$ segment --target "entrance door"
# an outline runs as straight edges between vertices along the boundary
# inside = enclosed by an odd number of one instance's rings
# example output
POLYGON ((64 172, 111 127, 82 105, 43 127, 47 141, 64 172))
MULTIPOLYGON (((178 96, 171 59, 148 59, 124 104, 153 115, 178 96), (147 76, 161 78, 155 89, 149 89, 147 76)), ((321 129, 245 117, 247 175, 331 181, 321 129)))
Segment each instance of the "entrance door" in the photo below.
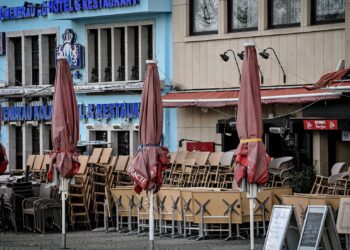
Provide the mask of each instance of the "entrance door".
POLYGON ((130 153, 130 132, 128 131, 118 131, 118 154, 121 155, 129 155, 130 153))

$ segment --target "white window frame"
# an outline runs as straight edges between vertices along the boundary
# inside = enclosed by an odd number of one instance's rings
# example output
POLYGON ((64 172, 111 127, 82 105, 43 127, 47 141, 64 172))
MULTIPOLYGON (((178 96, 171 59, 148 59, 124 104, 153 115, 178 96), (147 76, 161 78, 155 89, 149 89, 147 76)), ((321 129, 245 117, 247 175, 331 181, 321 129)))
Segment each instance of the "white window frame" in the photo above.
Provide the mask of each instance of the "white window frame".
POLYGON ((156 34, 155 29, 155 20, 143 20, 145 21, 129 22, 118 23, 98 24, 92 24, 86 25, 85 30, 86 49, 85 62, 85 67, 86 79, 87 85, 108 84, 119 83, 133 83, 142 81, 143 68, 141 68, 142 62, 141 63, 142 58, 139 55, 139 80, 128 80, 128 75, 129 71, 128 64, 128 54, 127 56, 128 48, 128 34, 126 29, 125 36, 125 81, 118 81, 114 80, 116 73, 114 69, 115 62, 114 49, 114 28, 125 28, 136 26, 140 27, 139 28, 139 54, 141 54, 142 48, 141 37, 142 26, 148 25, 152 25, 152 55, 155 59, 156 48, 155 37, 156 34), (101 35, 100 29, 111 29, 111 40, 112 60, 111 64, 112 72, 112 81, 106 82, 102 80, 101 61, 101 35), (99 57, 98 60, 98 82, 90 82, 91 71, 89 73, 89 53, 88 30, 97 28, 98 32, 99 57))

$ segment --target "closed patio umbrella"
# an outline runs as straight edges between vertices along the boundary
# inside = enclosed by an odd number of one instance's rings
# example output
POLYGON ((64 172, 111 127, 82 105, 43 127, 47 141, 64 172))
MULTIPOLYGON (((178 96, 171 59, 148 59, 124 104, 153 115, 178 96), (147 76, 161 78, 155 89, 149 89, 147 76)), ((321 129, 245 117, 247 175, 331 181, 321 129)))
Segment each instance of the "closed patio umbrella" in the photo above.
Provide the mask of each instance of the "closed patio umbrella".
POLYGON ((79 169, 79 164, 77 160, 77 154, 76 150, 79 137, 79 123, 78 108, 72 81, 70 69, 66 58, 59 57, 57 62, 53 101, 53 107, 51 135, 52 139, 53 152, 51 156, 51 163, 49 175, 49 178, 52 179, 52 172, 55 171, 60 177, 60 188, 62 199, 62 248, 66 249, 65 212, 65 202, 68 191, 68 181, 76 174, 79 169))
POLYGON ((137 153, 131 166, 128 170, 128 174, 133 180, 135 185, 133 189, 138 193, 145 189, 149 194, 150 209, 149 210, 149 231, 150 249, 154 249, 154 229, 153 206, 153 193, 158 191, 162 184, 162 172, 166 167, 169 162, 169 153, 167 148, 160 146, 162 136, 163 122, 163 110, 161 96, 160 84, 157 65, 155 61, 147 61, 147 64, 144 83, 141 98, 139 140, 140 144, 137 153))
POLYGON ((268 171, 269 157, 267 156, 265 147, 262 141, 263 130, 262 121, 261 96, 260 91, 260 84, 257 58, 255 46, 255 43, 245 43, 245 54, 243 63, 238 106, 237 123, 237 132, 240 139, 240 143, 236 151, 237 156, 235 160, 236 165, 235 174, 235 179, 238 185, 242 187, 247 184, 248 192, 248 197, 250 200, 250 227, 251 249, 254 249, 254 214, 253 207, 256 196, 257 189, 257 185, 265 185, 268 180, 268 171))

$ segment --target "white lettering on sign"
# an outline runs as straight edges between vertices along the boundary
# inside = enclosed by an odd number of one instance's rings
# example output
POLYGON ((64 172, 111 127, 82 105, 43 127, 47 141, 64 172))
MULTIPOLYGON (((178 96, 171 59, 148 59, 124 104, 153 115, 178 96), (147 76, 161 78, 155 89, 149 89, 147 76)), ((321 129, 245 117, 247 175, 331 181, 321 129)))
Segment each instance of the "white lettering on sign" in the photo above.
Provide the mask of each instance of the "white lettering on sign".
POLYGON ((139 182, 143 185, 146 180, 142 175, 137 172, 134 168, 130 167, 128 170, 128 174, 133 177, 139 182))

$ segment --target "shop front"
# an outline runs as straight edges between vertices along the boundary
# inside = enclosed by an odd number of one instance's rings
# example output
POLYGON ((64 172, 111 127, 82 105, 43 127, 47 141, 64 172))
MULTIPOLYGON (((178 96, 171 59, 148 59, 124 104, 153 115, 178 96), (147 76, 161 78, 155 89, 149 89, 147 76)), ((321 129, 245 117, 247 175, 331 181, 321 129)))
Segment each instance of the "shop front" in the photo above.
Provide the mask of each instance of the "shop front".
MULTIPOLYGON (((146 60, 157 59, 162 88, 165 92, 170 83, 172 74, 171 31, 171 1, 149 0, 129 1, 43 1, 35 0, 20 6, 14 2, 1 1, 0 18, 2 52, 0 56, 0 94, 3 110, 2 114, 1 141, 8 151, 11 169, 24 167, 28 154, 42 154, 51 149, 50 133, 51 134, 52 97, 55 74, 55 65, 57 56, 66 56, 70 66, 79 108, 80 120, 80 144, 86 146, 96 144, 91 142, 99 142, 103 146, 113 147, 113 155, 131 155, 137 150, 140 101, 146 60)), ((164 130, 164 143, 170 145, 168 130, 164 130)), ((165 117, 170 116, 165 112, 165 117)))

